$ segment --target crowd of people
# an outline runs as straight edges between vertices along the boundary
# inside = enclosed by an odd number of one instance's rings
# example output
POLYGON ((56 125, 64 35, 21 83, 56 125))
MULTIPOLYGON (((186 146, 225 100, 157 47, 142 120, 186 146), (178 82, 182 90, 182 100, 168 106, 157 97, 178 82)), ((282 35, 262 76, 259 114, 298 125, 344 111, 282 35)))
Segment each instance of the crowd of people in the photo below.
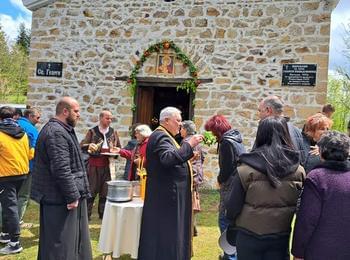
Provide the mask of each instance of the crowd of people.
MULTIPOLYGON (((138 169, 145 168, 147 172, 147 184, 142 217, 138 256, 139 260, 189 260, 194 254, 192 246, 193 237, 198 235, 195 215, 201 211, 200 200, 200 185, 204 182, 203 167, 206 154, 201 144, 204 137, 197 133, 194 122, 182 119, 180 110, 174 107, 167 107, 160 111, 158 127, 153 132, 147 124, 136 124, 130 127, 131 141, 122 148, 118 133, 111 125, 113 115, 108 109, 100 112, 98 125, 88 130, 83 140, 79 142, 74 129, 80 117, 80 105, 73 97, 62 97, 57 104, 55 116, 44 125, 39 133, 35 127, 41 116, 39 109, 29 108, 21 115, 10 107, 0 107, 0 184, 1 224, 0 243, 5 244, 0 253, 5 254, 20 253, 23 249, 19 240, 21 225, 29 197, 40 205, 40 226, 38 259, 92 259, 89 225, 95 199, 99 196, 97 208, 99 219, 103 218, 107 194, 107 183, 111 178, 108 156, 102 154, 109 151, 118 154, 127 160, 124 178, 130 181, 139 180, 138 169)), ((296 128, 283 113, 284 104, 279 97, 270 96, 263 99, 258 106, 259 123, 253 147, 245 147, 241 133, 222 115, 214 115, 205 122, 204 129, 212 132, 217 141, 219 199, 218 224, 221 235, 219 242, 223 252, 219 259, 252 260, 256 259, 271 260, 288 259, 293 217, 296 213, 295 227, 291 252, 296 260, 305 259, 350 259, 347 230, 350 226, 350 165, 349 160, 350 136, 350 121, 348 127, 348 135, 331 130, 334 107, 328 103, 321 111, 307 118, 302 129, 296 128)))

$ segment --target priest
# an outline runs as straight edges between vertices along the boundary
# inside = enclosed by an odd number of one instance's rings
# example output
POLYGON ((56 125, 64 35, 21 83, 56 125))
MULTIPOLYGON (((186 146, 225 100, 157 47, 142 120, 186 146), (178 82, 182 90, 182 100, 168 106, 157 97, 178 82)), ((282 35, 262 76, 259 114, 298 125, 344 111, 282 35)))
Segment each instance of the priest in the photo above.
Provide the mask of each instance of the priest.
POLYGON ((203 135, 194 135, 180 146, 173 137, 180 132, 182 124, 181 111, 173 107, 166 107, 161 111, 159 119, 160 125, 151 135, 146 150, 147 164, 146 168, 147 172, 147 177, 146 192, 141 225, 141 231, 138 258, 140 260, 190 260, 191 256, 191 229, 192 207, 192 195, 191 197, 193 179, 191 166, 189 160, 193 155, 193 148, 203 139, 203 135))

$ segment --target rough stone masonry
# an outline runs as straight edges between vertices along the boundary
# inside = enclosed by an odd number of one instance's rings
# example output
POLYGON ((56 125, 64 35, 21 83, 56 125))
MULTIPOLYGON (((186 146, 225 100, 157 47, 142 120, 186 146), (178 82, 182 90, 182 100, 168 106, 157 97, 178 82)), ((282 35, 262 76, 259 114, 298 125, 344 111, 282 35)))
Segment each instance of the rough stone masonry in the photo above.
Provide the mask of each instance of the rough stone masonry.
MULTIPOLYGON (((254 139, 258 122, 257 107, 259 100, 269 94, 281 96, 286 103, 285 114, 291 117, 292 122, 301 126, 306 117, 318 111, 326 101, 331 12, 339 0, 281 0, 277 1, 265 0, 232 1, 210 0, 190 0, 167 2, 159 0, 108 0, 92 1, 84 0, 48 1, 28 0, 24 3, 33 10, 28 103, 43 110, 43 123, 54 114, 55 103, 63 94, 77 98, 81 105, 81 119, 77 129, 78 136, 82 137, 88 129, 98 123, 98 114, 103 107, 108 107, 116 117, 113 126, 120 132, 124 146, 128 139, 127 129, 132 122, 132 98, 126 81, 115 81, 114 76, 128 76, 143 52, 151 45, 166 39, 172 40, 184 51, 199 70, 199 77, 212 78, 213 82, 199 85, 195 95, 194 120, 200 132, 206 120, 213 114, 223 114, 228 117, 233 126, 243 134, 246 147, 250 148, 254 139), (282 64, 294 63, 317 64, 317 78, 315 87, 281 87, 282 64), (61 78, 36 76, 36 62, 63 62, 63 74, 61 78)), ((206 185, 215 187, 218 168, 216 147, 209 148, 209 153, 205 163, 205 175, 206 185)), ((143 77, 165 77, 156 75, 156 54, 152 54, 145 63, 138 76, 143 77)), ((188 71, 178 60, 175 64, 175 77, 188 76, 188 71)), ((121 173, 124 160, 120 158, 118 172, 121 173)))

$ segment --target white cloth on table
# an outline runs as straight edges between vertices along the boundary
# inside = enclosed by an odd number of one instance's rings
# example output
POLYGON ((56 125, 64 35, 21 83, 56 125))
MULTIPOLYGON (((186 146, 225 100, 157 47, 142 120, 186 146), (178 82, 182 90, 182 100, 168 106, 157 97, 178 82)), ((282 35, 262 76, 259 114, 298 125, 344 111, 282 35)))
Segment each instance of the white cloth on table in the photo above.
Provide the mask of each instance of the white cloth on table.
POLYGON ((99 244, 99 249, 105 254, 112 253, 113 258, 117 258, 124 254, 130 254, 132 258, 137 259, 140 233, 142 211, 143 207, 143 201, 139 198, 134 198, 132 201, 119 203, 111 202, 107 200, 105 207, 103 219, 100 233, 99 244))

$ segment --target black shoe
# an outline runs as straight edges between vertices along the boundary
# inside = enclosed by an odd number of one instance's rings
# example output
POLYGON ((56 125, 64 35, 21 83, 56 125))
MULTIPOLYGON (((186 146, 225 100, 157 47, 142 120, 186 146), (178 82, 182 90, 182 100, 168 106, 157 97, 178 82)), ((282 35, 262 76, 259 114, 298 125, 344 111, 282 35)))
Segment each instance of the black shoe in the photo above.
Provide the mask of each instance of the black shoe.
POLYGON ((193 235, 195 237, 199 236, 198 235, 198 232, 196 226, 194 226, 193 235))
POLYGON ((6 243, 10 242, 10 235, 7 233, 2 233, 1 231, 0 236, 0 243, 8 244, 6 243))

